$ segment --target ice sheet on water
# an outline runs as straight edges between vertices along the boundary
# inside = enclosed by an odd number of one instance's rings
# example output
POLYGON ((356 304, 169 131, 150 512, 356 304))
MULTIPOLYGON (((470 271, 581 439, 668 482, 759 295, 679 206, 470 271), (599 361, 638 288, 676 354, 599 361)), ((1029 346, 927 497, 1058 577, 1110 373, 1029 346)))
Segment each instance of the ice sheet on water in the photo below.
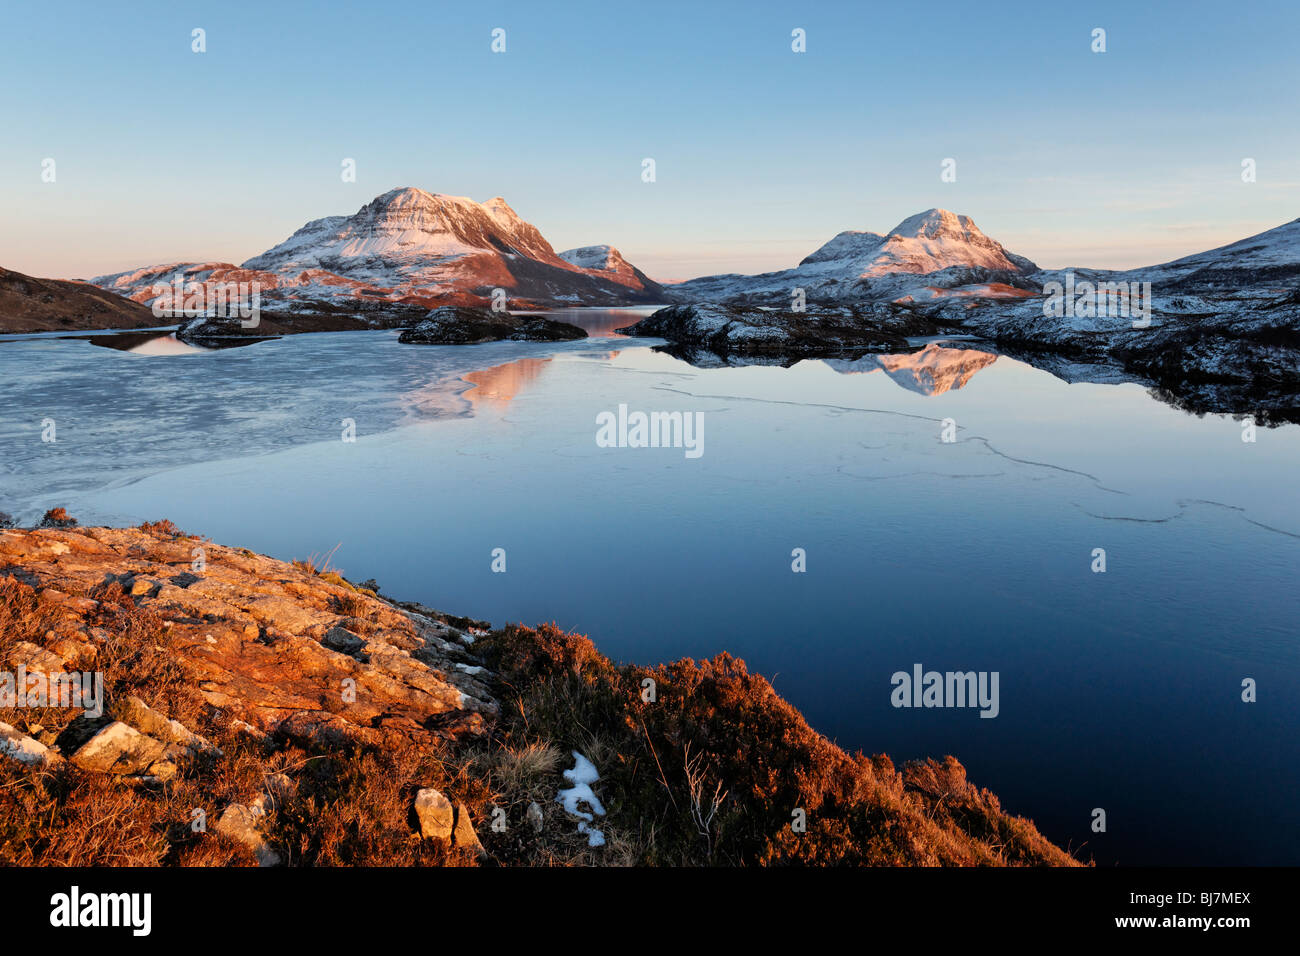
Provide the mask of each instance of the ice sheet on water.
POLYGON ((344 419, 353 419, 358 438, 418 421, 472 415, 470 404, 459 396, 469 387, 459 376, 480 368, 563 350, 569 345, 505 342, 468 347, 407 346, 396 343, 396 331, 299 334, 240 348, 207 351, 163 346, 132 351, 96 347, 84 338, 42 336, 8 338, 0 343, 0 490, 5 510, 24 522, 89 490, 124 486, 152 474, 188 465, 264 455, 311 443, 340 441, 344 419))

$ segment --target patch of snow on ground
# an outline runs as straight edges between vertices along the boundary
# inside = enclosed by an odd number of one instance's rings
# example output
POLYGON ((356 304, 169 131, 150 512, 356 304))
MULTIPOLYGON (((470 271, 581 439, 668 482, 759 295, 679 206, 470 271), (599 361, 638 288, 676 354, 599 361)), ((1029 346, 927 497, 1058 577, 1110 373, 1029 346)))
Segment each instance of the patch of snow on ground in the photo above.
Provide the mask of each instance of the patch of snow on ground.
POLYGON ((567 813, 582 820, 578 826, 578 832, 588 835, 588 847, 596 847, 605 845, 605 838, 602 831, 589 826, 596 814, 602 816, 606 813, 602 804, 589 785, 599 780, 599 775, 593 763, 576 750, 571 753, 575 760, 575 768, 563 771, 563 776, 572 783, 572 787, 559 791, 556 800, 562 803, 567 813), (592 812, 581 811, 578 806, 583 803, 590 805, 592 812))

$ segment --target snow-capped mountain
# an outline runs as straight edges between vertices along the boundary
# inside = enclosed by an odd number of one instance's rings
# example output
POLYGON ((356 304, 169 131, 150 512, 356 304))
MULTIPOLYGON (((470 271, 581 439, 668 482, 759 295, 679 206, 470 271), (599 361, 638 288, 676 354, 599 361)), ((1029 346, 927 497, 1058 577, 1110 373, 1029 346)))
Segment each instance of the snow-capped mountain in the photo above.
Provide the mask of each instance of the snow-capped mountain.
POLYGON ((560 257, 536 227, 522 219, 500 196, 483 203, 408 187, 392 190, 372 200, 352 216, 333 216, 309 222, 284 241, 239 266, 228 263, 179 263, 94 278, 93 283, 149 305, 154 299, 153 285, 172 281, 179 272, 189 281, 257 281, 261 287, 264 309, 303 312, 326 310, 374 314, 393 304, 431 308, 443 305, 490 305, 496 289, 502 289, 511 307, 644 304, 665 301, 661 288, 611 249, 603 262, 591 256, 591 267, 560 257))
POLYGON ((860 277, 881 276, 899 272, 926 274, 957 266, 974 267, 1005 271, 1032 272, 1037 268, 1030 260, 1009 252, 998 243, 983 234, 971 219, 942 209, 933 208, 904 220, 883 237, 869 232, 843 232, 799 263, 801 268, 822 264, 853 271, 860 277))
POLYGON ((1144 329, 1237 326, 1239 337, 1247 338, 1247 330, 1300 327, 1300 223, 1299 219, 1236 242, 1161 264, 1120 271, 1084 268, 1042 270, 1024 277, 1019 288, 996 291, 996 287, 969 286, 949 288, 930 296, 917 296, 906 301, 920 313, 948 324, 956 324, 992 339, 1033 340, 1044 345, 1068 345, 1074 349, 1115 339, 1152 340, 1144 329), (1071 308, 1048 308, 1048 298, 1074 296, 1071 308))
POLYGON ((643 290, 654 294, 656 303, 668 300, 662 287, 629 262, 618 249, 606 244, 601 244, 567 250, 558 254, 561 259, 585 272, 626 286, 632 289, 643 290))
POLYGON ((753 276, 735 275, 711 276, 687 281, 672 287, 672 296, 680 302, 729 301, 788 305, 795 289, 803 289, 807 300, 831 302, 894 299, 909 295, 929 296, 927 289, 999 282, 1038 271, 1034 262, 1006 250, 1001 244, 983 234, 970 218, 937 208, 908 217, 884 235, 863 231, 844 231, 802 260, 795 268, 753 276))

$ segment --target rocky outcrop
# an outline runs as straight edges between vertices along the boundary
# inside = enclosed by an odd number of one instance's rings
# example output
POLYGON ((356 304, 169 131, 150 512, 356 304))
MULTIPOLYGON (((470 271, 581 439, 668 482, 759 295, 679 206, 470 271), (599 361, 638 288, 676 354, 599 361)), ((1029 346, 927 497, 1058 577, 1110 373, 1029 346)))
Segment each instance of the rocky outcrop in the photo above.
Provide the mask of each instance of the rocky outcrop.
POLYGON ((1149 323, 1131 315, 1055 314, 1042 294, 1016 300, 944 299, 911 307, 945 330, 977 335, 1014 357, 1054 372, 1063 359, 1071 366, 1073 381, 1131 381, 1153 387, 1160 399, 1197 413, 1250 414, 1271 422, 1300 421, 1300 305, 1292 293, 1264 295, 1245 289, 1238 294, 1151 294, 1149 323))
MULTIPOLYGON (((132 614, 146 615, 167 633, 170 652, 207 704, 261 734, 332 745, 379 744, 391 736, 420 739, 479 730, 498 707, 480 678, 466 671, 477 662, 459 632, 444 623, 400 609, 331 575, 193 538, 155 535, 136 529, 82 528, 0 532, 0 573, 20 573, 58 613, 45 652, 56 663, 97 661, 107 636, 93 622, 106 580, 117 587, 132 614)), ((146 776, 169 747, 199 754, 209 746, 203 738, 133 698, 107 702, 118 722, 98 730, 73 756, 74 762, 102 771, 146 776)), ((7 652, 12 661, 25 650, 16 645, 7 652)))
POLYGON ((108 773, 129 774, 140 774, 152 767, 163 755, 165 748, 162 743, 137 731, 123 722, 113 721, 98 731, 72 755, 73 762, 84 769, 108 773))
POLYGON ((0 722, 0 755, 28 766, 46 766, 59 763, 63 759, 60 754, 39 741, 18 731, 8 723, 0 722))
POLYGON ((252 851, 260 867, 278 866, 282 861, 280 854, 274 849, 261 830, 261 825, 266 813, 259 807, 251 807, 240 804, 232 804, 225 809, 214 825, 214 831, 242 844, 252 851))
POLYGON ((450 345, 473 344, 504 340, 553 342, 588 338, 585 330, 573 325, 534 315, 520 315, 475 308, 449 306, 435 309, 423 320, 402 332, 399 337, 399 342, 417 344, 450 345))
POLYGON ((402 328, 416 323, 427 314, 427 309, 411 305, 391 304, 382 308, 363 307, 360 302, 354 310, 304 313, 268 312, 260 315, 256 324, 249 324, 252 320, 229 316, 203 316, 183 320, 175 334, 181 341, 206 348, 218 348, 248 344, 253 341, 312 332, 353 331, 402 328))
POLYGON ((433 788, 423 788, 416 795, 413 808, 423 838, 443 841, 452 846, 471 851, 476 857, 486 856, 486 852, 479 840, 467 809, 464 803, 453 804, 443 793, 433 788))
POLYGON ((454 809, 452 803, 438 790, 431 788, 424 788, 417 793, 414 804, 414 808, 419 824, 421 836, 425 838, 450 840, 454 831, 454 809))
POLYGON ((719 356, 746 355, 790 358, 833 357, 891 351, 907 347, 907 337, 931 333, 935 328, 906 309, 889 305, 796 312, 769 310, 755 307, 716 305, 682 305, 663 308, 634 325, 617 330, 630 336, 663 338, 679 348, 707 350, 719 356))

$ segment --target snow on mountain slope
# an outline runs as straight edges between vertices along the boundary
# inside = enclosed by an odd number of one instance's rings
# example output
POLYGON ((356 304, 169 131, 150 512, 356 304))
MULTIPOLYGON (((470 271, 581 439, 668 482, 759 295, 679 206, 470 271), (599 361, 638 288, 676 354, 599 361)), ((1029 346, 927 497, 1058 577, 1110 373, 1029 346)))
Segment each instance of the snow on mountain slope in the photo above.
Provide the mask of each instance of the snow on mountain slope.
POLYGON ((608 245, 594 245, 562 251, 558 254, 561 258, 583 270, 593 270, 607 272, 629 272, 633 269, 618 250, 608 245))
POLYGON ((486 305, 500 288, 512 307, 643 304, 665 301, 661 289, 614 251, 603 268, 587 269, 559 257, 537 228, 523 219, 499 196, 481 204, 467 198, 442 195, 408 187, 391 190, 372 200, 351 216, 332 216, 310 221, 282 242, 238 267, 228 263, 181 263, 98 277, 91 282, 142 302, 151 302, 154 283, 171 281, 178 271, 189 281, 259 281, 265 310, 377 312, 390 303, 433 308, 443 304, 486 305))
POLYGON ((809 298, 842 301, 857 299, 894 299, 939 284, 943 287, 993 281, 1003 274, 1027 274, 1038 269, 1030 260, 1012 253, 982 233, 971 219, 942 209, 931 209, 905 219, 885 235, 862 231, 844 231, 802 260, 796 268, 754 276, 731 275, 703 277, 678 284, 671 289, 677 301, 753 300, 773 302, 790 298, 796 288, 803 289, 809 298), (916 281, 916 276, 928 276, 945 272, 942 283, 916 281))
MULTIPOLYGON (((251 293, 256 289, 259 309, 269 312, 322 312, 377 316, 385 310, 434 307, 446 303, 441 299, 422 299, 417 296, 387 293, 363 282, 320 269, 286 270, 282 272, 244 268, 231 263, 215 262, 188 263, 179 262, 145 267, 125 272, 95 277, 90 283, 152 308, 156 301, 163 312, 160 322, 172 317, 177 303, 176 282, 181 282, 181 307, 189 310, 187 314, 203 314, 206 306, 187 306, 198 286, 203 286, 208 305, 214 290, 224 286, 241 295, 240 303, 252 305, 251 293)), ((472 297, 452 304, 480 304, 480 299, 472 297)))
POLYGON ((1213 302, 1196 300, 1196 296, 1232 296, 1235 300, 1266 299, 1294 290, 1300 281, 1300 219, 1224 246, 1162 264, 1127 270, 1085 268, 1040 270, 1031 260, 1013 253, 983 233, 971 219, 939 208, 908 217, 884 235, 862 231, 843 231, 800 262, 795 268, 757 275, 715 275, 690 280, 668 287, 675 302, 754 304, 790 308, 796 289, 802 289, 808 301, 831 305, 855 302, 886 301, 921 304, 938 298, 1015 300, 1039 296, 1044 282, 1066 282, 1067 274, 1084 281, 1149 282, 1156 302, 1174 313, 1217 308, 1213 302))
POLYGON ((245 263, 246 268, 274 270, 288 266, 299 268, 319 267, 342 274, 359 273, 370 279, 373 273, 417 274, 444 261, 479 254, 518 255, 568 269, 537 229, 519 218, 500 196, 483 205, 466 198, 433 194, 414 188, 393 189, 371 201, 351 217, 331 217, 310 222, 284 242, 245 263))
POLYGON ((1163 286, 1180 290, 1236 288, 1248 284, 1293 287, 1300 278, 1300 218, 1277 227, 1227 245, 1158 265, 1127 271, 1126 276, 1153 282, 1153 286, 1163 286))
POLYGON ((182 287, 192 283, 244 282, 249 283, 257 281, 262 289, 275 289, 279 282, 279 277, 269 272, 244 269, 231 263, 215 262, 190 263, 178 262, 167 264, 149 266, 125 272, 94 277, 90 283, 145 305, 151 305, 160 293, 171 295, 177 277, 181 279, 182 287))
POLYGON ((245 267, 279 272, 318 268, 380 288, 393 289, 409 295, 436 296, 457 291, 490 298, 496 288, 504 289, 510 299, 545 304, 618 304, 660 301, 657 287, 631 266, 619 271, 585 269, 557 255, 538 229, 521 218, 500 196, 481 204, 467 198, 435 194, 409 187, 392 190, 374 199, 351 217, 333 217, 309 223, 284 242, 245 263, 245 267))
POLYGON ((602 244, 567 250, 558 254, 560 258, 585 272, 635 288, 653 292, 659 296, 659 301, 666 301, 665 296, 661 287, 623 257, 619 250, 607 244, 602 244))
POLYGON ((983 268, 996 271, 1033 272, 1038 268, 1026 258, 1010 253, 994 240, 984 235, 970 218, 939 209, 931 209, 908 218, 891 230, 860 274, 868 277, 900 272, 927 274, 955 266, 983 268))

